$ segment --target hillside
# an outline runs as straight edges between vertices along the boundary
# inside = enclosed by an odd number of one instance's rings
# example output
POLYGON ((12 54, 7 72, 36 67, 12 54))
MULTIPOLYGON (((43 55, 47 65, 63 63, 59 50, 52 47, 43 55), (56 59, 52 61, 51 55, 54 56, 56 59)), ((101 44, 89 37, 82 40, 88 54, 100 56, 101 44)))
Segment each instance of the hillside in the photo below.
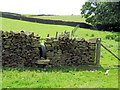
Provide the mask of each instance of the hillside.
MULTIPOLYGON (((46 24, 59 25, 73 26, 77 26, 79 23, 79 27, 82 28, 90 28, 88 29, 92 28, 92 26, 83 22, 77 22, 73 21, 75 22, 71 21, 67 21, 63 20, 68 17, 68 20, 71 19, 75 19, 78 20, 76 19, 81 20, 82 18, 81 16, 80 19, 75 16, 74 18, 70 16, 63 17, 62 15, 63 18, 61 20, 57 20, 53 19, 55 20, 49 19, 44 19, 46 18, 43 19, 31 17, 31 15, 29 16, 30 15, 24 15, 13 13, 6 12, 2 12, 2 17, 7 18, 19 20, 33 22, 46 24)), ((32 16, 36 16, 34 15, 32 15, 32 16)))
POLYGON ((5 18, 2 18, 2 30, 6 30, 11 31, 9 30, 19 31, 23 30, 31 32, 35 32, 33 33, 37 34, 41 36, 41 38, 44 38, 48 35, 46 34, 50 34, 50 36, 55 36, 56 32, 62 33, 63 32, 66 30, 69 32, 70 31, 73 29, 74 29, 74 27, 66 26, 58 25, 54 25, 46 24, 36 23, 24 21, 17 20, 5 18))
MULTIPOLYGON (((85 66, 79 65, 81 66, 71 66, 51 68, 46 68, 46 71, 44 71, 40 68, 19 68, 3 67, 2 78, 2 87, 5 88, 118 88, 118 72, 119 68, 114 66, 114 65, 118 65, 118 60, 107 51, 103 48, 101 48, 101 54, 100 65, 96 66, 90 66, 92 65, 85 66), (108 75, 105 74, 107 70, 110 70, 108 75)), ((75 28, 71 26, 59 25, 44 24, 32 22, 18 20, 5 18, 0 17, 1 20, 2 18, 2 30, 6 30, 10 31, 11 30, 16 31, 20 31, 22 30, 32 32, 41 36, 41 38, 46 38, 47 34, 50 34, 50 38, 51 36, 55 37, 55 33, 58 32, 59 32, 59 34, 65 31, 66 29, 69 33, 70 32, 75 28)), ((78 28, 73 37, 84 37, 85 39, 96 38, 100 38, 102 39, 102 43, 117 55, 118 55, 118 32, 99 31, 95 30, 86 29, 82 28, 78 28)))
MULTIPOLYGON (((31 32, 35 32, 33 33, 37 34, 41 36, 41 38, 46 38, 47 34, 50 34, 51 38, 52 36, 54 37, 57 31, 58 33, 59 31, 59 35, 60 34, 66 30, 69 32, 71 32, 74 28, 75 27, 61 25, 57 25, 43 24, 30 22, 17 20, 10 19, 6 18, 2 18, 2 30, 6 30, 11 31, 9 30, 19 31, 23 30, 31 32)), ((102 39, 102 43, 106 45, 111 50, 115 53, 118 54, 118 33, 116 32, 101 31, 86 29, 82 28, 78 28, 75 34, 74 33, 74 37, 84 37, 85 39, 96 38, 100 38, 102 39)), ((108 61, 108 58, 112 59, 111 63, 112 62, 114 62, 115 65, 117 60, 116 61, 116 57, 115 59, 111 54, 109 54, 109 52, 105 51, 108 53, 107 55, 105 60, 107 59, 108 61), (111 55, 110 56, 110 57, 107 56, 111 55)), ((108 63, 111 64, 110 61, 106 63, 108 63)), ((103 50, 104 52, 104 49, 103 50)))
POLYGON ((34 15, 30 15, 24 14, 24 16, 35 18, 45 19, 50 20, 59 20, 64 21, 77 22, 82 22, 87 23, 85 22, 85 18, 84 18, 80 15, 72 15, 74 16, 70 15, 72 16, 68 15, 66 15, 62 16, 64 15, 58 16, 60 15, 50 16, 44 16, 34 15))

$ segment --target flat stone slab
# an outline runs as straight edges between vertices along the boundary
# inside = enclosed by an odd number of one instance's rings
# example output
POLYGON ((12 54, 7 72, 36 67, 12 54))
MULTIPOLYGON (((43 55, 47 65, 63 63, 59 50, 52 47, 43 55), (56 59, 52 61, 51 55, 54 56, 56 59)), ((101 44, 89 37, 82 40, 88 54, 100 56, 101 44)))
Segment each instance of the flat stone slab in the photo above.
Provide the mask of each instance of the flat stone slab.
POLYGON ((45 60, 38 60, 34 63, 41 64, 47 64, 51 61, 47 59, 45 60))
POLYGON ((85 40, 89 43, 96 43, 97 42, 97 38, 92 38, 94 39, 91 39, 85 40))

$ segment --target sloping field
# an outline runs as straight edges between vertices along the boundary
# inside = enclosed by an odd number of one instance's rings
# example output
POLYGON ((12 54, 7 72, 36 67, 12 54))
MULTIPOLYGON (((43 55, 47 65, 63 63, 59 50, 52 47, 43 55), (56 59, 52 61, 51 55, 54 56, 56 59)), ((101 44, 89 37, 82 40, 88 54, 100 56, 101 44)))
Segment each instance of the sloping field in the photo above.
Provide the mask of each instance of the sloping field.
MULTIPOLYGON (((54 20, 48 19, 50 20, 37 18, 32 17, 28 17, 27 15, 27 17, 19 14, 7 13, 3 12, 2 15, 2 17, 7 18, 19 20, 27 21, 40 23, 47 24, 57 25, 61 25, 74 26, 74 27, 79 24, 81 28, 91 28, 92 26, 87 24, 83 22, 74 22, 66 21, 58 20, 54 20)), ((73 19, 72 16, 71 19, 73 19)), ((68 17, 69 17, 69 16, 68 15, 68 17)), ((82 20, 82 17, 81 18, 82 20)), ((78 17, 78 19, 79 19, 79 18, 78 17)))
POLYGON ((10 19, 6 18, 2 18, 2 29, 5 30, 9 30, 7 31, 13 30, 14 31, 18 31, 25 30, 23 31, 35 32, 33 33, 37 34, 41 36, 41 38, 46 38, 47 34, 50 34, 50 36, 55 36, 56 35, 56 31, 57 32, 61 33, 65 31, 65 30, 69 32, 73 29, 75 28, 73 27, 67 26, 57 25, 43 24, 30 22, 17 20, 10 19))
POLYGON ((37 16, 33 15, 25 15, 24 13, 25 16, 35 18, 45 19, 50 20, 57 20, 66 21, 79 22, 85 22, 85 18, 84 18, 80 15, 75 15, 71 16, 73 15, 69 16, 71 15, 59 16, 39 16, 35 15, 37 16))
MULTIPOLYGON (((79 65, 81 66, 76 66, 68 67, 70 66, 62 67, 50 68, 46 68, 46 71, 44 71, 40 68, 13 68, 3 67, 2 80, 2 87, 5 88, 118 88, 118 67, 113 66, 115 65, 118 65, 118 60, 107 51, 103 48, 101 48, 101 56, 100 65, 98 66, 93 66, 89 65, 87 66, 79 65), (105 71, 110 70, 108 74, 105 73, 107 72, 105 71)), ((55 33, 56 31, 60 33, 66 30, 69 31, 73 31, 71 30, 75 28, 74 27, 58 25, 53 25, 36 23, 24 21, 8 19, 6 18, 2 18, 2 30, 6 30, 11 31, 9 30, 17 31, 26 30, 24 31, 34 32, 39 35, 43 38, 44 38, 48 35, 46 34, 50 34, 50 36, 55 36, 55 33)), ((95 38, 102 38, 102 44, 103 44, 116 54, 118 55, 118 33, 116 32, 112 32, 102 31, 92 30, 88 29, 78 28, 79 29, 75 32, 74 37, 83 37, 86 39, 95 38)))
MULTIPOLYGON (((46 38, 47 34, 51 34, 49 35, 55 37, 56 32, 60 32, 58 33, 60 34, 66 30, 69 32, 71 32, 74 28, 75 27, 60 25, 55 25, 43 24, 30 22, 17 20, 10 19, 4 18, 2 18, 2 30, 6 30, 11 31, 9 30, 17 31, 26 30, 24 31, 35 32, 33 33, 37 34, 41 36, 41 38, 46 38)), ((84 37, 85 39, 96 38, 100 38, 102 39, 102 43, 112 51, 116 54, 118 55, 118 33, 116 32, 100 31, 93 30, 81 28, 78 28, 74 35, 74 37, 84 37)), ((108 61, 106 63, 112 64, 114 64, 112 63, 116 64, 118 63, 114 63, 117 61, 115 57, 110 54, 108 54, 110 53, 106 51, 106 52, 102 52, 106 50, 102 49, 101 54, 101 59, 103 59, 105 59, 100 61, 103 63, 105 63, 104 61, 108 61), (108 57, 107 55, 106 57, 104 53, 107 53, 108 57), (105 57, 103 58, 103 54, 105 57)))

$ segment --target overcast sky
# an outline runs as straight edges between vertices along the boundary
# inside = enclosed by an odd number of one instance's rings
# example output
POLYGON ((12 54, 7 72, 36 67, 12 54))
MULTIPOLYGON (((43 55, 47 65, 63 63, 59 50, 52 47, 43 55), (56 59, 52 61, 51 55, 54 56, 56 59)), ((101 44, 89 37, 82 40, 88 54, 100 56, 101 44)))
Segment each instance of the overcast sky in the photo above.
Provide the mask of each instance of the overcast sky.
POLYGON ((80 15, 80 10, 82 6, 87 0, 1 0, 0 3, 0 11, 9 12, 24 14, 48 14, 63 15, 69 15, 73 14, 76 15, 80 15))

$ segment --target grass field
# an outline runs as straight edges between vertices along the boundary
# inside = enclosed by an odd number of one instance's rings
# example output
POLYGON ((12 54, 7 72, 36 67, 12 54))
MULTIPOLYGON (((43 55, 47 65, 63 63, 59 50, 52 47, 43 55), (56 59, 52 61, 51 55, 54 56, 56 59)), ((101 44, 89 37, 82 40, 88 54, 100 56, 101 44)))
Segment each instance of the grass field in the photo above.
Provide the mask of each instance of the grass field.
POLYGON ((24 31, 35 32, 33 33, 37 34, 41 36, 41 38, 46 38, 47 34, 50 34, 50 36, 55 36, 56 34, 56 32, 62 33, 63 32, 66 30, 70 32, 73 28, 74 30, 74 27, 71 27, 59 25, 52 25, 46 24, 34 23, 25 21, 15 20, 10 19, 2 18, 2 29, 4 30, 8 30, 8 31, 12 30, 17 31, 26 30, 24 31))
POLYGON ((35 18, 45 19, 50 20, 58 20, 65 21, 78 22, 85 22, 85 18, 81 18, 83 17, 80 15, 75 15, 71 16, 73 15, 69 16, 71 15, 67 16, 68 15, 60 16, 36 16, 26 15, 24 16, 35 18))
MULTIPOLYGON (((118 67, 113 66, 116 65, 118 65, 118 60, 107 51, 103 48, 101 48, 101 56, 100 65, 98 66, 82 66, 84 65, 69 67, 68 66, 62 67, 50 68, 46 68, 46 71, 44 71, 40 68, 13 68, 3 67, 2 78, 2 87, 5 88, 118 88, 118 67), (105 72, 110 69, 109 74, 105 74, 105 72)), ((53 25, 36 23, 24 21, 14 20, 10 19, 2 18, 2 30, 6 30, 11 31, 9 30, 19 31, 23 30, 27 31, 34 32, 44 38, 46 37, 49 32, 50 36, 55 36, 55 32, 57 31, 60 33, 66 30, 69 31, 73 31, 71 30, 75 28, 74 27, 58 25, 53 25)), ((75 32, 74 37, 83 37, 86 39, 95 38, 100 38, 102 39, 102 43, 117 55, 118 55, 118 33, 116 32, 112 32, 102 31, 92 30, 88 29, 78 28, 79 29, 75 32)))
POLYGON ((46 68, 46 71, 44 71, 40 68, 11 68, 5 67, 3 71, 3 87, 10 88, 117 88, 118 86, 118 72, 117 68, 113 67, 108 68, 107 66, 102 67, 90 66, 74 66, 72 67, 62 67, 50 68, 46 68), (109 70, 109 75, 107 75, 105 74, 106 70, 110 69, 109 70))

